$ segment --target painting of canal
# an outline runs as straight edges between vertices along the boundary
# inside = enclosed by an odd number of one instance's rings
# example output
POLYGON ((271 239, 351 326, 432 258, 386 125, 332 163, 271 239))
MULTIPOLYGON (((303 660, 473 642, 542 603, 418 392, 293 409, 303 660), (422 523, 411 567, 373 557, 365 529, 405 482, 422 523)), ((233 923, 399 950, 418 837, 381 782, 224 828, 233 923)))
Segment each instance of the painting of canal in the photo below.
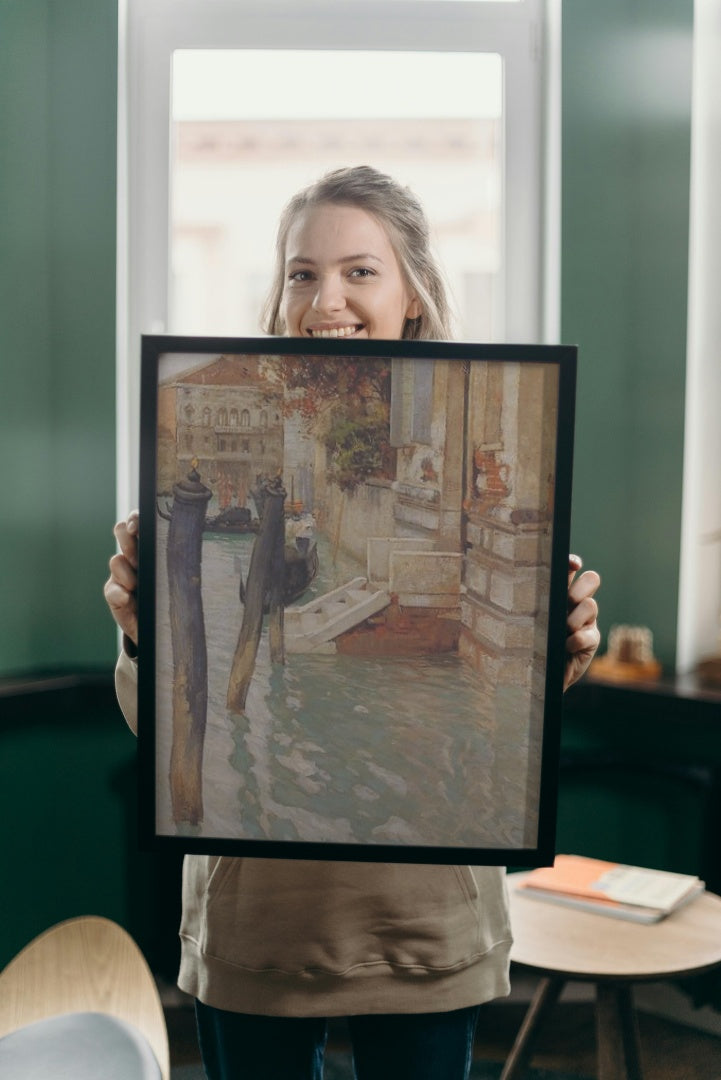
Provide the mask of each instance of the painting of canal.
POLYGON ((294 345, 281 355, 269 354, 267 339, 245 339, 242 351, 165 351, 157 355, 153 511, 153 729, 155 834, 193 842, 192 850, 251 852, 257 842, 327 845, 333 857, 429 848, 532 853, 538 842, 548 692, 547 675, 558 460, 559 365, 551 355, 548 362, 485 358, 412 354, 406 342, 388 358, 367 352, 294 345))

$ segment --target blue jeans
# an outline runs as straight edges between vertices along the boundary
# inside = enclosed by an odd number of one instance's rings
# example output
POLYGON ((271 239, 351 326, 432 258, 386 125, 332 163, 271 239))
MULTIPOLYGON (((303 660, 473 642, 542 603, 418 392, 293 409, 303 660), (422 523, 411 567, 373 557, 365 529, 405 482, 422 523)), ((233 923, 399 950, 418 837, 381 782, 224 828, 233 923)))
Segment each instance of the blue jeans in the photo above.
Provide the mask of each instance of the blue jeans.
MULTIPOLYGON (((293 1018, 258 1016, 224 1011, 195 1002, 201 1055, 208 1080, 321 1080, 327 1032, 326 1018, 293 1018)), ((467 1080, 470 1071, 474 1036, 479 1006, 445 1013, 352 1016, 348 1018, 353 1053, 354 1073, 357 1080, 467 1080)))

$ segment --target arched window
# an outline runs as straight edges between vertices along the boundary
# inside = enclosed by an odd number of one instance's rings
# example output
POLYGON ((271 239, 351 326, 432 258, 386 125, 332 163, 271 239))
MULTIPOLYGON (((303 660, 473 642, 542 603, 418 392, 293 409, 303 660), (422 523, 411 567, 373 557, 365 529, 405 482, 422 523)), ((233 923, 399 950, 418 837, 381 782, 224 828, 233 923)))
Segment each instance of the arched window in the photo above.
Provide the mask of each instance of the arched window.
POLYGON ((218 427, 228 427, 228 414, 227 409, 223 408, 218 410, 218 427))
POLYGON ((233 408, 230 412, 230 427, 237 427, 239 418, 237 409, 233 408))
POLYGON ((250 413, 248 409, 243 409, 241 415, 241 426, 245 428, 250 427, 250 413))

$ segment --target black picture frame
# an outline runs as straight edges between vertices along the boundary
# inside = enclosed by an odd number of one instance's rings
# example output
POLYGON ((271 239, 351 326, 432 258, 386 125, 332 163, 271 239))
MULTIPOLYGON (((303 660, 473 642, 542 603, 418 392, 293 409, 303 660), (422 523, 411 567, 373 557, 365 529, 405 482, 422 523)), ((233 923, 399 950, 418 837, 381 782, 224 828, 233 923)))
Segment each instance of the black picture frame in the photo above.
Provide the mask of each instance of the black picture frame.
POLYGON ((533 866, 551 863, 554 855, 567 595, 576 367, 576 347, 331 339, 144 336, 142 340, 139 577, 139 711, 140 837, 142 848, 205 854, 340 860, 533 866))

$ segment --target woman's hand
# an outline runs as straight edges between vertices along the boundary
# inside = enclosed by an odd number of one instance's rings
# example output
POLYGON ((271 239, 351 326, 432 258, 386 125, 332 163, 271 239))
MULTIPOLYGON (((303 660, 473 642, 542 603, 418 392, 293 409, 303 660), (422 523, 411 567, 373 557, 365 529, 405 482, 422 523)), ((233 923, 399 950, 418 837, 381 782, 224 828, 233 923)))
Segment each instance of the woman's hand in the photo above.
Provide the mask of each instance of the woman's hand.
POLYGON ((130 513, 127 519, 116 524, 113 531, 121 551, 109 560, 110 576, 104 587, 104 595, 114 619, 124 634, 137 646, 138 642, 137 589, 138 547, 139 515, 137 510, 130 513))
POLYGON ((564 691, 576 682, 585 673, 593 658, 600 642, 600 633, 597 626, 598 605, 593 597, 601 583, 599 575, 594 571, 587 571, 576 577, 583 565, 581 558, 575 555, 569 555, 568 587, 568 608, 566 650, 567 654, 563 687, 564 691))

